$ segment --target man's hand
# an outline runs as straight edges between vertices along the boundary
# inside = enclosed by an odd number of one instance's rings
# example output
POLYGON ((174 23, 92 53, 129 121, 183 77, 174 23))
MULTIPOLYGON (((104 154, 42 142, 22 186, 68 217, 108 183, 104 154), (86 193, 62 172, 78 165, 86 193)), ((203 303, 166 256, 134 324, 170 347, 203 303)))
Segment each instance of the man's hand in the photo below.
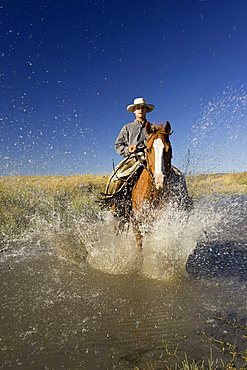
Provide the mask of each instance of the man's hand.
POLYGON ((129 146, 128 151, 129 149, 129 153, 133 153, 136 152, 137 147, 134 143, 133 145, 129 146))

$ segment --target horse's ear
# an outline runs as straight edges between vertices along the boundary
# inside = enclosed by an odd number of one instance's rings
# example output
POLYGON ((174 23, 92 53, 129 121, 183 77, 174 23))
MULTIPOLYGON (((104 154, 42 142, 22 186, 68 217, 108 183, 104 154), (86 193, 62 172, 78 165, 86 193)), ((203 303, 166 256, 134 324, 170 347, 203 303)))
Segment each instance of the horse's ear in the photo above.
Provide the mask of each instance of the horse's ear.
POLYGON ((172 133, 171 129, 171 125, 169 121, 166 121, 166 123, 164 127, 164 130, 166 134, 170 135, 172 133))
POLYGON ((149 135, 153 132, 151 124, 147 121, 145 126, 147 134, 149 135))

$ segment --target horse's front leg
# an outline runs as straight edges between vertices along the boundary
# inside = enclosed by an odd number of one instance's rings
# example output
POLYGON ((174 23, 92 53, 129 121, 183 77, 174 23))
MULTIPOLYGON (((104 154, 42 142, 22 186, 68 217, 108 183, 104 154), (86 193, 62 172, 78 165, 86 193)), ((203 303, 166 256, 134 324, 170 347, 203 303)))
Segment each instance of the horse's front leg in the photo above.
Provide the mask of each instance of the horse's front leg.
POLYGON ((140 231, 138 222, 135 218, 132 223, 133 227, 133 231, 135 236, 136 242, 136 246, 139 252, 142 252, 143 248, 142 242, 143 238, 141 231, 140 231))

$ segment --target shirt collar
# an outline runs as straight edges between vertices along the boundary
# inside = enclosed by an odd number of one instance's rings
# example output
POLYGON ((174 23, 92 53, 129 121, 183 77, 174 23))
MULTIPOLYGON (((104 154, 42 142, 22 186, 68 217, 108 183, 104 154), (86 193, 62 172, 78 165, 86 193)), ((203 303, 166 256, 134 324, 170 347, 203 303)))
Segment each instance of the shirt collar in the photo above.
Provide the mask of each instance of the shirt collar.
POLYGON ((135 118, 135 122, 143 126, 145 126, 145 125, 147 121, 146 119, 144 122, 139 121, 136 119, 135 118))

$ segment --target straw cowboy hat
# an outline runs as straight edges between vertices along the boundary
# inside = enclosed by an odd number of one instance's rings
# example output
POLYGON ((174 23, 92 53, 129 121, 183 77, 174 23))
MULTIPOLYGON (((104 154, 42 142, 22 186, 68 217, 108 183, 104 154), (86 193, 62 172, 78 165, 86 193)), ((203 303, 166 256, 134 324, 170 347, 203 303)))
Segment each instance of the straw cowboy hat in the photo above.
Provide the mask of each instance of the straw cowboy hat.
POLYGON ((147 103, 144 98, 138 98, 134 99, 134 100, 133 104, 128 105, 127 107, 127 111, 132 112, 132 114, 135 110, 136 106, 140 106, 141 105, 146 107, 147 109, 147 113, 152 111, 154 109, 154 105, 150 104, 147 103))

